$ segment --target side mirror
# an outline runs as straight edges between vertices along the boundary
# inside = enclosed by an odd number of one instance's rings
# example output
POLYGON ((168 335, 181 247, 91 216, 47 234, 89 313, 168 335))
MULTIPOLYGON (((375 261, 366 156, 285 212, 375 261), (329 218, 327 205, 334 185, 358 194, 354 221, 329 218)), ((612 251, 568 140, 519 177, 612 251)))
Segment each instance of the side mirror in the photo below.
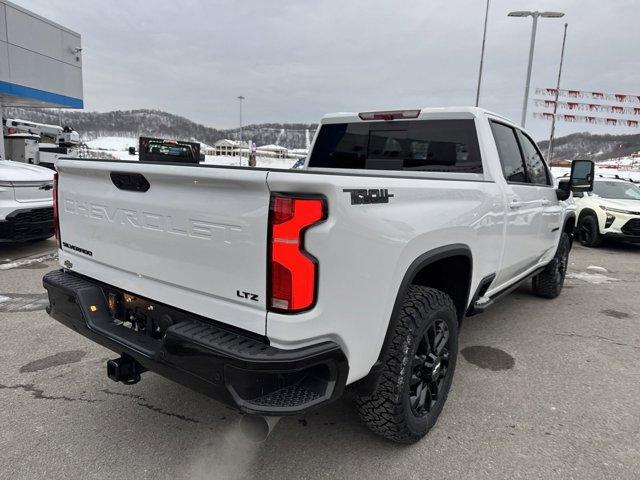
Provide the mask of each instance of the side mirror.
POLYGON ((572 192, 589 192, 593 190, 594 178, 594 173, 595 167, 593 162, 589 160, 574 160, 571 165, 570 185, 572 192))
POLYGON ((558 188, 556 189, 556 193, 558 200, 562 201, 566 200, 570 197, 571 191, 570 179, 563 179, 558 182, 558 188))

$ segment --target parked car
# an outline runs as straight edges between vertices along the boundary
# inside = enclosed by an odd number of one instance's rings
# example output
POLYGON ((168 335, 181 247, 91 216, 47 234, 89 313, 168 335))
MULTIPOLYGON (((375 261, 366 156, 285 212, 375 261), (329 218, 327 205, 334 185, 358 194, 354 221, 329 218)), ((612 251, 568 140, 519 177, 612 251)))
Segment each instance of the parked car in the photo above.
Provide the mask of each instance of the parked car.
POLYGON ((598 247, 604 239, 612 239, 633 242, 640 242, 640 187, 633 182, 616 178, 602 177, 596 177, 592 192, 578 192, 574 193, 578 217, 578 238, 581 244, 590 247, 598 247))
POLYGON ((0 243, 20 242, 45 239, 53 236, 53 181, 54 173, 51 169, 35 165, 7 160, 0 160, 0 243))
POLYGON ((106 365, 111 380, 135 384, 148 369, 226 403, 247 414, 266 417, 299 414, 338 399, 347 385, 354 390, 361 418, 374 432, 397 442, 410 443, 421 439, 435 423, 447 399, 457 360, 459 328, 465 317, 481 312, 525 280, 532 279, 534 294, 553 299, 562 291, 575 223, 575 209, 566 200, 572 190, 590 190, 594 165, 587 161, 575 161, 573 178, 557 187, 534 140, 514 123, 491 112, 469 107, 325 115, 304 170, 246 169, 209 165, 182 167, 155 162, 139 163, 64 159, 58 163, 59 262, 62 268, 44 276, 52 318, 120 355, 106 365))

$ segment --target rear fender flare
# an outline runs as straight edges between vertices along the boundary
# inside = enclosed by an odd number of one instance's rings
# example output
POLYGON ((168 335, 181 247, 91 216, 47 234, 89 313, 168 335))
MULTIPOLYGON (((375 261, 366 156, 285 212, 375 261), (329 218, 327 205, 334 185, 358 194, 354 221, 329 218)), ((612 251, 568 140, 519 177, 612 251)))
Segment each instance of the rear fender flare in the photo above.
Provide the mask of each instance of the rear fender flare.
MULTIPOLYGON (((369 374, 354 384, 356 391, 362 394, 366 394, 375 390, 382 364, 382 360, 388 347, 395 325, 395 320, 398 316, 403 301, 410 286, 420 271, 432 264, 438 261, 451 257, 464 256, 469 259, 471 277, 473 273, 473 257, 470 248, 464 244, 452 244, 433 249, 421 255, 412 262, 408 268, 400 284, 388 324, 384 340, 378 357, 369 374)), ((470 280, 466 293, 466 298, 468 302, 471 286, 470 280)), ((459 323, 465 313, 463 310, 462 317, 459 314, 459 323)))

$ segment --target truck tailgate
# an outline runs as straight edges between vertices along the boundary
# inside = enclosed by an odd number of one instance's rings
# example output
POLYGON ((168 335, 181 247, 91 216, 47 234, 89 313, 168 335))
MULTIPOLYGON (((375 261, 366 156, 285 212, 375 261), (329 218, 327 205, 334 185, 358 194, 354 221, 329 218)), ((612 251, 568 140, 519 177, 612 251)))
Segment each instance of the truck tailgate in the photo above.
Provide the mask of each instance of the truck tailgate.
POLYGON ((151 299, 260 334, 265 334, 266 305, 266 246, 269 191, 266 182, 267 172, 245 169, 216 168, 84 160, 62 160, 57 164, 61 247, 60 263, 74 271, 151 299), (150 187, 145 191, 136 190, 138 184, 144 185, 144 178, 150 187))

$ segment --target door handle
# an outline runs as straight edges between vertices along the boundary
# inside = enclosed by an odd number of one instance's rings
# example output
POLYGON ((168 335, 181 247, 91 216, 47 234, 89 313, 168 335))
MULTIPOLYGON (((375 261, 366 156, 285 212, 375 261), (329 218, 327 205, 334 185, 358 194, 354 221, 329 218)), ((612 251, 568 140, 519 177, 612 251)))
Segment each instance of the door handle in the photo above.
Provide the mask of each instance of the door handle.
POLYGON ((543 199, 541 202, 542 206, 548 206, 552 203, 547 199, 543 199))
POLYGON ((522 203, 516 199, 512 199, 509 205, 510 208, 516 210, 514 209, 519 209, 522 205, 522 203))

